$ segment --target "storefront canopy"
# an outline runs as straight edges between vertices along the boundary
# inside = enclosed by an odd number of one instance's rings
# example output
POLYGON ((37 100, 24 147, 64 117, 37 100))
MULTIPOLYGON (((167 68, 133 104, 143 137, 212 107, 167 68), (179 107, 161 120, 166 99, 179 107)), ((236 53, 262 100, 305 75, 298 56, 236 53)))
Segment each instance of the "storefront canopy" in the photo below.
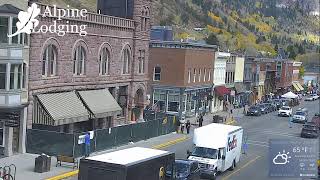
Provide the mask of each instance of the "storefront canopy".
POLYGON ((47 94, 43 94, 37 95, 41 109, 37 110, 37 113, 45 113, 48 117, 40 117, 34 118, 34 123, 39 124, 52 125, 56 126, 60 125, 86 121, 89 119, 89 114, 81 101, 77 96, 75 92, 71 92, 57 93, 47 94))
POLYGON ((304 90, 303 86, 299 83, 296 83, 297 87, 301 90, 299 91, 303 91, 304 90))
POLYGON ((296 83, 292 83, 293 88, 294 86, 295 91, 299 92, 300 90, 300 89, 297 85, 296 83))
POLYGON ((230 94, 230 89, 229 89, 224 86, 217 86, 219 87, 215 87, 215 93, 219 96, 223 96, 227 94, 230 94))
POLYGON ((80 96, 84 104, 86 104, 89 109, 93 114, 95 118, 101 118, 116 115, 120 113, 122 109, 121 108, 117 102, 107 89, 103 89, 101 90, 79 91, 80 96))
POLYGON ((287 93, 281 96, 282 98, 293 99, 297 98, 299 96, 295 94, 290 91, 290 92, 287 93))

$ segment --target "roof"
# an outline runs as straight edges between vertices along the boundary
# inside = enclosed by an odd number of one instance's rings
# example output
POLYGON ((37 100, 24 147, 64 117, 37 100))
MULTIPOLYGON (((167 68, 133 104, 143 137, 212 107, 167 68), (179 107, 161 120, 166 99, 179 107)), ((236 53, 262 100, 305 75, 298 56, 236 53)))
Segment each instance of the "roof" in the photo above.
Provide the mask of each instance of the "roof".
POLYGON ((47 94, 43 94, 37 95, 37 96, 39 100, 46 110, 48 112, 55 122, 53 123, 56 125, 67 124, 75 122, 87 121, 89 117, 88 111, 86 109, 74 91, 70 92, 57 93, 47 94))
POLYGON ((196 128, 194 131, 193 143, 197 146, 200 147, 207 147, 211 148, 216 149, 223 147, 225 147, 227 143, 227 139, 230 132, 234 132, 243 128, 239 126, 235 126, 220 124, 213 123, 199 128, 196 128), (209 140, 208 137, 218 137, 213 140, 209 140))
POLYGON ((150 43, 151 47, 158 48, 173 48, 174 45, 174 48, 184 48, 191 47, 200 48, 204 48, 215 49, 215 50, 219 47, 216 45, 211 45, 203 43, 186 42, 174 41, 163 41, 151 40, 150 43), (162 45, 159 47, 154 45, 162 45))
POLYGON ((0 6, 0 13, 4 13, 17 14, 21 11, 22 11, 22 10, 10 4, 4 4, 0 6))
POLYGON ((89 109, 94 115, 97 118, 102 118, 104 117, 116 115, 121 112, 121 108, 117 102, 107 89, 102 89, 100 90, 80 91, 79 92, 80 96, 83 101, 84 105, 85 103, 89 109))
POLYGON ((96 161, 109 163, 122 165, 126 165, 132 163, 138 162, 142 160, 160 156, 169 153, 166 151, 158 150, 147 148, 138 147, 134 147, 132 148, 126 149, 108 153, 100 155, 89 157, 85 159, 96 161))

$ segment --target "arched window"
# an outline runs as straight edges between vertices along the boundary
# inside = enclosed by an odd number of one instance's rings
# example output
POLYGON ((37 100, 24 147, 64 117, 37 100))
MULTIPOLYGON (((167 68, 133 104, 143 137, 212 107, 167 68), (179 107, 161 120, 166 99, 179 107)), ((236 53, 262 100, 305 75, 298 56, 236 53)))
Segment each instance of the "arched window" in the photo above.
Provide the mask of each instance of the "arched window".
POLYGON ((125 50, 124 48, 122 55, 123 69, 122 73, 124 74, 128 74, 129 73, 130 57, 130 52, 128 48, 126 48, 125 50))
POLYGON ((145 15, 145 17, 144 22, 145 20, 144 25, 144 30, 147 31, 148 25, 149 16, 150 16, 149 12, 149 8, 147 6, 146 8, 145 15))
POLYGON ((42 64, 42 75, 45 76, 55 76, 56 74, 56 67, 57 55, 58 55, 56 46, 52 44, 51 44, 49 45, 48 45, 43 53, 42 64))
POLYGON ((145 30, 144 29, 144 18, 145 20, 144 15, 144 10, 142 10, 141 15, 141 31, 145 30))
POLYGON ((150 12, 148 7, 143 7, 143 9, 141 13, 141 31, 147 31, 148 23, 150 15, 150 12))
POLYGON ((107 48, 103 48, 100 54, 99 63, 99 74, 102 75, 107 75, 109 74, 110 62, 110 54, 108 49, 107 48))
POLYGON ((85 73, 85 66, 86 56, 86 52, 84 47, 80 45, 81 46, 76 47, 75 52, 74 50, 74 54, 73 61, 74 61, 73 72, 75 75, 84 75, 85 73))

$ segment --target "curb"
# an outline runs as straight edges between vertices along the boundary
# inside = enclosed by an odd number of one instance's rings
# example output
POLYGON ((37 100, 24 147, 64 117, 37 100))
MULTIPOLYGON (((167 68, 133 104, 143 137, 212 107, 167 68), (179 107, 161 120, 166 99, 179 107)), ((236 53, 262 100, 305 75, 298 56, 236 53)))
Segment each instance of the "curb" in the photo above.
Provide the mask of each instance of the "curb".
MULTIPOLYGON (((188 136, 184 136, 184 137, 169 141, 168 142, 153 146, 152 147, 152 148, 157 149, 162 149, 179 143, 185 141, 189 139, 189 137, 188 136)), ((76 176, 79 172, 79 170, 77 170, 69 172, 59 175, 46 179, 47 180, 60 180, 74 176, 76 176)))

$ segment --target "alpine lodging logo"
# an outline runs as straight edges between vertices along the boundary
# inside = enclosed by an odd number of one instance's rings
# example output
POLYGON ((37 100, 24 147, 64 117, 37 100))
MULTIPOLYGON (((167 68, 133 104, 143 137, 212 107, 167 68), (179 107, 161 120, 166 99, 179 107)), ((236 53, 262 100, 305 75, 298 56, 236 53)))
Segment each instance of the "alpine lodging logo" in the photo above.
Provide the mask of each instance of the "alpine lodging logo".
POLYGON ((33 33, 49 33, 56 34, 59 36, 63 36, 67 33, 76 33, 83 37, 87 35, 86 29, 87 25, 75 25, 69 24, 68 20, 65 21, 65 24, 57 24, 57 21, 61 21, 65 18, 75 18, 77 17, 82 18, 86 18, 88 11, 85 9, 69 9, 69 4, 66 9, 58 9, 55 4, 52 8, 47 5, 43 13, 41 11, 37 4, 33 3, 27 10, 27 12, 21 11, 19 12, 18 17, 19 21, 16 23, 17 31, 12 34, 8 34, 8 37, 12 37, 22 33, 30 34, 33 33), (42 24, 44 25, 38 26, 40 22, 36 19, 40 14, 43 18, 48 17, 54 18, 53 24, 49 25, 42 24))

